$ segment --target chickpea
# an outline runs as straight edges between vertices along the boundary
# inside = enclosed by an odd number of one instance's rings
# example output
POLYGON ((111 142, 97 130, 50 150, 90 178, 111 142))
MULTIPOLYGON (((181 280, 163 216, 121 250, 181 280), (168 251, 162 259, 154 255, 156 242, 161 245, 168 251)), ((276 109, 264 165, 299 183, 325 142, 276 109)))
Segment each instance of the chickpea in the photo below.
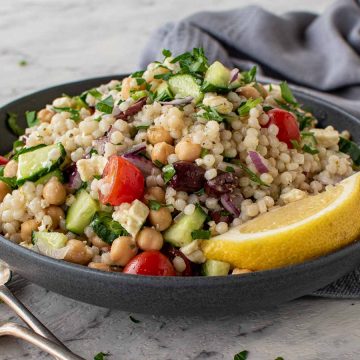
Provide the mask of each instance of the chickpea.
POLYGON ((247 269, 234 268, 232 272, 232 275, 240 275, 249 273, 253 272, 251 270, 247 269))
POLYGON ((56 229, 59 227, 60 221, 61 219, 65 219, 65 214, 64 212, 60 207, 51 205, 45 210, 46 214, 50 216, 52 220, 52 229, 56 229))
POLYGON ((173 142, 173 139, 170 134, 167 130, 160 126, 152 126, 154 127, 150 127, 147 131, 147 138, 150 143, 154 145, 158 143, 163 142, 170 144, 174 143, 173 142))
POLYGON ((148 200, 155 200, 162 204, 166 203, 165 202, 165 194, 164 190, 161 187, 157 186, 153 186, 155 187, 151 187, 147 188, 146 192, 144 196, 146 202, 147 204, 148 200))
POLYGON ((65 202, 66 198, 66 191, 65 187, 61 184, 57 178, 53 178, 44 186, 42 195, 47 202, 52 205, 61 205, 65 202))
POLYGON ((201 145, 192 143, 189 139, 186 139, 181 141, 177 144, 175 148, 175 152, 179 159, 180 160, 191 161, 195 161, 196 159, 200 157, 201 151, 201 145))
POLYGON ((93 254, 90 248, 82 241, 74 239, 72 239, 67 242, 68 251, 66 254, 64 259, 69 262, 84 265, 88 264, 91 260, 93 256, 93 254))
POLYGON ((32 232, 37 230, 39 225, 39 224, 36 220, 32 219, 26 221, 21 224, 21 229, 20 234, 22 241, 27 242, 31 242, 32 232))
POLYGON ((163 207, 158 210, 150 210, 149 215, 149 220, 152 225, 156 227, 154 228, 159 231, 163 231, 168 228, 171 224, 172 222, 172 218, 170 210, 166 207, 163 207))
POLYGON ((115 239, 111 246, 110 255, 111 259, 115 265, 124 266, 136 255, 138 250, 134 241, 132 237, 126 236, 120 236, 119 238, 115 239))
POLYGON ((8 193, 11 193, 11 189, 5 182, 1 181, 0 182, 0 202, 2 202, 5 197, 8 193))
POLYGON ((15 177, 17 174, 18 165, 17 161, 13 160, 11 160, 5 165, 4 170, 4 177, 15 177))
POLYGON ((261 95, 259 91, 251 85, 246 85, 240 88, 239 88, 238 92, 245 97, 249 99, 250 98, 255 99, 261 97, 261 95))
POLYGON ((104 263, 89 262, 88 267, 94 269, 109 272, 111 272, 111 270, 110 266, 104 263))
POLYGON ((99 237, 95 235, 95 236, 92 237, 91 240, 90 240, 93 245, 100 249, 107 248, 108 248, 110 249, 110 245, 105 242, 99 237))
POLYGON ((136 239, 138 245, 140 249, 145 251, 150 250, 159 250, 162 248, 163 244, 164 243, 162 234, 158 231, 152 228, 147 227, 140 231, 136 239))
POLYGON ((48 109, 44 108, 37 113, 37 117, 41 123, 46 122, 46 123, 50 123, 52 118, 55 113, 52 111, 48 109))
POLYGON ((151 156, 153 162, 158 161, 162 163, 163 164, 167 164, 167 160, 168 156, 174 153, 174 146, 170 145, 165 142, 161 142, 156 144, 155 144, 152 151, 151 156))

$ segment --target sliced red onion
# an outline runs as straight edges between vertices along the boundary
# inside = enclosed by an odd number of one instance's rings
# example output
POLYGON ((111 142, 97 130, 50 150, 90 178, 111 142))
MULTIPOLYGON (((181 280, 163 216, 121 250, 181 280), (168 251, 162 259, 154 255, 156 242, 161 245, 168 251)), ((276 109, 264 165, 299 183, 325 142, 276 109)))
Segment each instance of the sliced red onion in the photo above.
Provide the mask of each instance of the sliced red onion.
POLYGON ((134 115, 140 111, 146 103, 147 101, 147 97, 145 97, 137 101, 126 110, 122 112, 121 112, 115 117, 118 119, 127 120, 130 116, 134 115))
POLYGON ((183 98, 179 99, 175 99, 170 101, 159 101, 160 104, 165 105, 183 105, 191 103, 194 98, 191 96, 190 96, 183 98))
POLYGON ((65 177, 67 178, 67 186, 69 190, 74 191, 78 190, 82 185, 82 181, 79 172, 78 172, 76 164, 72 164, 64 170, 65 177))
POLYGON ((145 177, 153 174, 156 167, 151 161, 140 155, 131 153, 128 153, 123 155, 124 158, 134 165, 142 172, 145 177))
POLYGON ((143 153, 146 151, 146 144, 147 143, 144 142, 140 143, 127 150, 123 155, 134 155, 138 154, 143 153))
POLYGON ((262 158, 256 151, 250 151, 248 152, 251 159, 251 160, 259 173, 261 174, 263 173, 267 173, 269 170, 262 158))
POLYGON ((236 217, 239 217, 241 212, 241 204, 244 198, 240 195, 231 195, 228 193, 224 193, 220 198, 221 203, 223 206, 225 210, 226 210, 236 217))
POLYGON ((239 69, 235 68, 231 70, 230 75, 230 79, 229 83, 231 84, 233 82, 237 80, 239 72, 239 69))

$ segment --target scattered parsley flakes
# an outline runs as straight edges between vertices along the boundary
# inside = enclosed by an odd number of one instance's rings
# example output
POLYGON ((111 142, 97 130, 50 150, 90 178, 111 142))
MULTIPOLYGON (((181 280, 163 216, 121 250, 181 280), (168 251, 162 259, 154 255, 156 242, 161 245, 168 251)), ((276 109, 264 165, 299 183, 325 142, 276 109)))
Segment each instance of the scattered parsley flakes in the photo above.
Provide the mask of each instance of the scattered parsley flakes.
POLYGON ((209 153, 209 150, 204 148, 201 148, 201 150, 200 157, 203 158, 209 153))
POLYGON ((155 160, 154 162, 155 166, 161 169, 162 167, 163 169, 164 164, 159 161, 160 160, 155 160))
POLYGON ((249 71, 241 73, 243 81, 246 84, 252 83, 252 82, 256 81, 257 66, 253 66, 249 71))
POLYGON ((141 78, 145 71, 143 70, 139 71, 138 71, 131 74, 130 77, 135 78, 141 78))
POLYGON ((235 171, 234 167, 230 166, 226 166, 225 171, 228 172, 233 172, 231 173, 235 172, 235 171))
POLYGON ((303 151, 307 153, 309 153, 313 155, 319 153, 319 150, 315 148, 313 148, 310 146, 306 144, 304 144, 302 148, 303 151))
POLYGON ((7 125, 11 131, 14 135, 19 136, 23 135, 25 132, 25 131, 18 123, 18 116, 17 114, 12 112, 8 112, 7 115, 8 116, 6 121, 7 125))
POLYGON ((163 207, 163 205, 159 202, 155 200, 150 199, 148 202, 149 207, 152 211, 153 210, 157 211, 163 207))
POLYGON ((250 180, 262 186, 270 187, 269 186, 269 185, 261 180, 259 176, 252 171, 245 165, 237 159, 231 161, 235 164, 241 167, 244 172, 246 173, 250 180))
POLYGON ((38 118, 37 120, 36 111, 26 111, 25 114, 26 119, 28 126, 28 127, 32 127, 40 123, 38 118))
POLYGON ((342 137, 340 137, 339 144, 339 151, 348 154, 351 158, 356 166, 360 166, 360 147, 354 142, 349 140, 342 137))
POLYGON ((191 233, 192 238, 193 240, 200 239, 210 239, 211 235, 211 231, 209 230, 193 230, 191 233))
POLYGON ((179 63, 181 69, 180 73, 185 74, 201 75, 205 74, 205 73, 208 68, 208 60, 205 55, 203 48, 194 48, 191 52, 187 52, 180 55, 174 58, 170 63, 179 63))
POLYGON ((262 99, 260 98, 254 99, 250 98, 245 102, 241 103, 237 111, 240 116, 247 116, 252 108, 256 107, 257 105, 261 103, 262 99))
POLYGON ((87 92, 87 93, 94 97, 94 98, 99 99, 101 98, 102 94, 95 88, 91 89, 87 92))
POLYGON ((162 55, 166 58, 170 57, 172 56, 172 52, 171 51, 167 49, 163 49, 162 51, 162 55))
POLYGON ((295 106, 298 106, 298 104, 293 94, 286 81, 285 81, 280 84, 281 94, 282 97, 286 102, 291 104, 295 106))
POLYGON ((108 97, 103 100, 102 100, 96 104, 96 109, 102 112, 109 114, 111 114, 113 110, 114 104, 114 100, 112 96, 110 94, 108 97))
POLYGON ((28 65, 28 62, 25 60, 20 60, 18 63, 18 64, 20 67, 24 67, 28 65))
POLYGON ((15 189, 17 186, 17 180, 16 182, 17 178, 15 177, 8 177, 0 176, 0 181, 3 182, 8 185, 11 189, 15 189))
POLYGON ((271 106, 263 106, 263 111, 266 112, 271 111, 269 110, 275 109, 271 106))
POLYGON ((200 107, 205 111, 201 113, 196 115, 198 117, 205 118, 203 119, 209 120, 213 120, 219 122, 220 122, 224 121, 224 117, 223 117, 217 112, 215 108, 203 105, 201 106, 200 107))
POLYGON ((176 171, 172 164, 168 164, 162 168, 163 173, 163 177, 165 184, 169 182, 176 173, 176 171))
POLYGON ((57 107, 53 106, 54 111, 58 112, 69 112, 70 114, 70 118, 76 122, 80 120, 80 114, 79 110, 74 109, 69 107, 57 107))
POLYGON ((99 352, 101 353, 97 353, 99 354, 95 355, 94 360, 105 360, 105 356, 106 357, 110 355, 109 351, 108 353, 99 352))
POLYGON ((249 352, 246 350, 244 350, 238 353, 234 356, 234 360, 246 360, 248 356, 249 352))
POLYGON ((130 315, 129 317, 132 322, 135 323, 140 323, 141 321, 137 319, 130 315))

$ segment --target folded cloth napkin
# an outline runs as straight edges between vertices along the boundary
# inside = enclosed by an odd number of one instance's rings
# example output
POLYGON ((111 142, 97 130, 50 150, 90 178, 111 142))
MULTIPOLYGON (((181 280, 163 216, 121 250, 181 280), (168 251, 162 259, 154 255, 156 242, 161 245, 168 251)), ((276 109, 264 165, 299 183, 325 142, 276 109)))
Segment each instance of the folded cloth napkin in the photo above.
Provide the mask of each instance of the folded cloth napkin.
MULTIPOLYGON (((196 47, 203 47, 210 62, 219 60, 230 67, 238 67, 245 70, 256 64, 260 80, 286 79, 300 89, 305 86, 307 91, 335 103, 360 118, 360 0, 339 0, 320 15, 304 12, 295 12, 277 16, 257 6, 251 6, 235 10, 219 12, 199 12, 177 23, 169 23, 161 27, 151 36, 141 58, 141 67, 145 68, 147 64, 160 57, 162 48, 170 49, 176 55, 196 47)), ((314 294, 321 296, 351 298, 360 297, 360 269, 359 269, 314 294)))

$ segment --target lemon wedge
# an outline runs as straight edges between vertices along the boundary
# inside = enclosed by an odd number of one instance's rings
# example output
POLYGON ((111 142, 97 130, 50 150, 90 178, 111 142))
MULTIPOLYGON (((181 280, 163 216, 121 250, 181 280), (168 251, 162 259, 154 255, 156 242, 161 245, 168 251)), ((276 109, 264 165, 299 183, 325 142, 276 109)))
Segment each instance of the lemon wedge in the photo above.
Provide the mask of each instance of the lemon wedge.
POLYGON ((263 270, 276 268, 299 263, 327 254, 341 248, 350 243, 355 241, 360 234, 360 173, 356 173, 335 186, 329 187, 325 192, 302 199, 271 211, 211 239, 202 241, 200 246, 204 253, 206 258, 228 262, 235 267, 253 270, 263 270))

